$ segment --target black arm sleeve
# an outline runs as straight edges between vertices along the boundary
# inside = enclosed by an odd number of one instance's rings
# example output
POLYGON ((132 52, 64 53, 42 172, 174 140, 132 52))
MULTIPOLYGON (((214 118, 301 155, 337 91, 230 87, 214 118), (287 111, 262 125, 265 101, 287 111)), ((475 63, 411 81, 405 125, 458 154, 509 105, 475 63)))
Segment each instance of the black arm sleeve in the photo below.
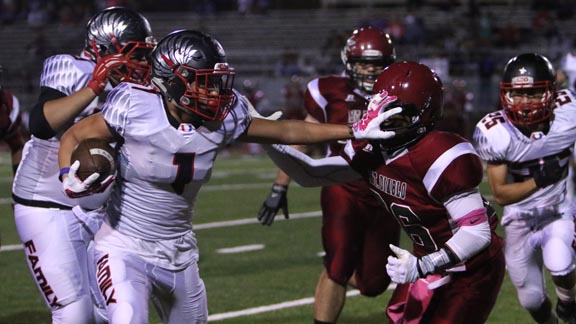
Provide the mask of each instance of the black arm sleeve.
POLYGON ((41 139, 48 139, 56 135, 56 133, 50 126, 44 114, 44 105, 46 101, 58 99, 66 96, 65 94, 55 89, 48 87, 41 87, 40 95, 37 103, 33 107, 30 112, 29 119, 29 129, 31 134, 41 139))
POLYGON ((113 136, 117 145, 117 150, 124 142, 124 138, 112 127, 106 121, 106 125, 109 130, 113 136))

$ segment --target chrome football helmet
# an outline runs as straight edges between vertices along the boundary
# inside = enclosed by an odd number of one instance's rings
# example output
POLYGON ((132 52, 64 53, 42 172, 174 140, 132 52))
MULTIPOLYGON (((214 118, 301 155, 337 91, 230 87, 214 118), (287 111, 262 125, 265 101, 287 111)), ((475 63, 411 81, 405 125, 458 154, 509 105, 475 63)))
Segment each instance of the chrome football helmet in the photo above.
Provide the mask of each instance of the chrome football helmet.
POLYGON ((355 30, 347 40, 345 45, 341 52, 341 57, 348 75, 354 82, 356 87, 368 93, 372 93, 374 83, 377 77, 384 68, 392 63, 396 58, 395 50, 389 35, 378 29, 368 27, 355 30))
POLYGON ((124 67, 111 70, 111 75, 119 81, 126 81, 144 84, 149 81, 150 68, 148 57, 155 45, 155 41, 153 37, 150 25, 147 19, 137 12, 127 8, 119 7, 110 7, 99 12, 92 17, 87 24, 85 40, 85 53, 96 62, 100 61, 104 57, 111 54, 123 54, 130 60, 124 67))
POLYGON ((152 84, 157 87, 164 97, 185 111, 195 115, 205 121, 223 120, 229 111, 234 100, 233 87, 235 72, 228 64, 224 50, 219 42, 211 36, 200 31, 186 30, 180 30, 171 33, 160 40, 156 48, 151 54, 152 74, 152 84))
POLYGON ((437 74, 424 64, 404 61, 389 65, 378 77, 374 86, 374 93, 385 91, 391 96, 396 96, 397 100, 390 105, 389 109, 396 107, 402 107, 403 111, 381 124, 381 130, 395 131, 397 135, 391 139, 378 141, 383 150, 391 151, 405 147, 417 141, 434 128, 435 124, 442 116, 444 93, 443 85, 437 74))
POLYGON ((504 69, 503 79, 500 83, 500 98, 501 104, 508 118, 513 124, 523 127, 536 125, 548 121, 552 113, 556 87, 556 77, 554 69, 548 59, 541 55, 533 53, 526 53, 516 56, 509 60, 504 69))

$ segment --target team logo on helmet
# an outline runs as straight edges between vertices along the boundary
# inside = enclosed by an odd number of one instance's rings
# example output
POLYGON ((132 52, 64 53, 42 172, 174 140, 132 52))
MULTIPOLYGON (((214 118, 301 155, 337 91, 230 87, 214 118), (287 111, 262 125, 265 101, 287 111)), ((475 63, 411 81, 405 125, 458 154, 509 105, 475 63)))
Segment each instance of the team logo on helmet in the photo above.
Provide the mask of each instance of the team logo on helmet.
POLYGON ((512 78, 512 84, 515 86, 528 86, 533 84, 534 82, 534 78, 530 76, 518 76, 512 78))

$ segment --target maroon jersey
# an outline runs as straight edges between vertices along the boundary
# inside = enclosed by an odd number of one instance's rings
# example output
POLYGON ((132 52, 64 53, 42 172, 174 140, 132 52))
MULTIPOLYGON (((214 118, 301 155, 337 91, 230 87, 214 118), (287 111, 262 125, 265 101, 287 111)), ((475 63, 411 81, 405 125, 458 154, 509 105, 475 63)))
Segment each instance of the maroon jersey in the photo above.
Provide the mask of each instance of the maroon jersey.
MULTIPOLYGON (((365 178, 369 180, 371 190, 377 194, 386 207, 395 217, 413 241, 415 255, 419 257, 437 251, 452 237, 458 226, 452 219, 443 204, 450 198, 456 195, 475 190, 482 180, 483 172, 481 161, 468 141, 453 133, 433 131, 407 150, 385 162, 383 155, 371 150, 368 142, 356 142, 351 152, 346 151, 344 155, 354 169, 362 173, 365 178)), ((467 270, 473 267, 479 262, 483 262, 499 253, 503 242, 494 232, 497 222, 496 214, 488 213, 493 235, 491 246, 466 262, 467 270)))
MULTIPOLYGON (((312 80, 308 84, 305 96, 305 106, 309 114, 321 123, 325 123, 347 125, 351 125, 360 119, 367 108, 367 103, 366 94, 355 88, 353 83, 349 78, 342 76, 327 76, 312 80)), ((329 156, 339 155, 343 148, 345 141, 340 142, 334 142, 330 144, 329 156)))
POLYGON ((9 147, 12 153, 13 154, 21 150, 24 144, 24 134, 23 136, 21 117, 18 100, 8 91, 0 89, 0 140, 4 141, 9 147))
MULTIPOLYGON (((309 114, 321 123, 325 123, 347 125, 351 125, 360 119, 366 110, 368 101, 366 98, 367 94, 355 88, 352 80, 346 77, 333 75, 319 78, 313 80, 308 83, 305 95, 305 106, 309 114)), ((329 149, 326 156, 335 156, 340 155, 347 141, 334 141, 329 144, 329 149)), ((364 179, 346 184, 350 189, 359 190, 367 196, 371 195, 364 179)))
MULTIPOLYGON (((324 262, 326 270, 330 278, 341 285, 346 285, 351 275, 355 272, 357 287, 364 296, 376 296, 385 291, 390 281, 385 269, 387 258, 391 253, 388 244, 398 244, 400 230, 395 220, 386 213, 377 199, 370 191, 368 184, 363 178, 354 182, 322 187, 321 200, 323 216, 322 239, 325 255, 324 262)), ((355 88, 353 83, 349 78, 341 76, 327 76, 309 81, 305 95, 305 106, 310 116, 323 123, 350 125, 359 120, 367 108, 366 94, 355 88)), ((346 141, 329 143, 328 156, 339 155, 343 149, 346 141)))
MULTIPOLYGON (((438 131, 432 131, 412 146, 395 156, 386 160, 383 153, 373 149, 368 142, 351 142, 353 146, 347 146, 343 155, 354 169, 360 172, 369 181, 371 190, 379 197, 389 212, 393 214, 413 242, 413 254, 418 257, 437 251, 449 240, 458 229, 458 225, 453 220, 442 203, 459 194, 475 190, 483 178, 483 167, 471 144, 457 134, 438 131)), ((488 317, 495 303, 504 276, 505 264, 502 250, 503 240, 494 233, 498 220, 491 207, 487 212, 492 232, 492 238, 489 246, 471 258, 462 266, 454 267, 450 282, 433 290, 428 289, 425 281, 420 280, 414 283, 398 285, 389 302, 387 313, 390 323, 465 323, 469 324, 484 323, 488 317)))
POLYGON ((9 92, 5 90, 0 90, 0 140, 6 140, 13 136, 17 134, 17 131, 20 126, 21 120, 18 103, 13 95, 9 92))

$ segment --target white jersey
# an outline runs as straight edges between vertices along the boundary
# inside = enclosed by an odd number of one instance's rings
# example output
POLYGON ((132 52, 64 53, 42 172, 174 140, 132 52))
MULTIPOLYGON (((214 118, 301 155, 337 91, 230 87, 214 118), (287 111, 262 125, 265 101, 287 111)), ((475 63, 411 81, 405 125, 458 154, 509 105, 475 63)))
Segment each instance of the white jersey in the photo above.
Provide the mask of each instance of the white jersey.
MULTIPOLYGON (((245 132, 251 120, 249 109, 244 97, 236 93, 238 99, 224 121, 208 123, 196 129, 192 124, 176 123, 164 106, 161 96, 148 87, 123 82, 112 91, 103 107, 103 115, 110 128, 122 138, 119 157, 119 175, 108 205, 108 223, 118 232, 140 239, 149 241, 168 240, 179 238, 191 231, 194 206, 199 191, 202 185, 209 180, 217 153, 245 132)), ((195 238, 186 248, 197 250, 195 238)))
MULTIPOLYGON (((58 178, 59 173, 58 154, 60 143, 59 137, 68 129, 64 128, 55 136, 47 140, 42 139, 32 136, 30 140, 25 144, 20 165, 14 179, 12 191, 16 202, 38 207, 55 207, 70 208, 76 205, 80 205, 86 208, 94 209, 102 205, 107 195, 100 194, 78 199, 71 199, 64 194, 61 183, 58 178)), ((45 60, 40 80, 40 86, 55 89, 68 96, 84 88, 91 78, 95 63, 85 58, 68 55, 56 55, 45 60)), ((92 102, 75 118, 75 122, 95 112, 98 103, 97 98, 92 102)))
MULTIPOLYGON (((489 162, 500 163, 506 163, 508 167, 508 175, 513 182, 523 181, 531 177, 529 168, 537 165, 539 158, 559 158, 562 166, 566 165, 569 161, 571 150, 576 140, 576 99, 573 92, 566 90, 557 91, 556 106, 548 133, 535 132, 528 137, 520 132, 509 120, 503 110, 487 114, 484 118, 479 121, 474 132, 474 140, 477 151, 481 158, 489 162)), ((518 202, 504 207, 504 214, 528 212, 534 213, 538 210, 560 209, 564 211, 568 204, 565 199, 566 193, 566 178, 564 180, 538 190, 528 198, 518 202)))
POLYGON ((576 55, 571 52, 569 52, 562 58, 561 63, 561 69, 565 72, 568 79, 568 85, 570 90, 574 91, 575 89, 574 84, 575 86, 576 78, 576 55))

